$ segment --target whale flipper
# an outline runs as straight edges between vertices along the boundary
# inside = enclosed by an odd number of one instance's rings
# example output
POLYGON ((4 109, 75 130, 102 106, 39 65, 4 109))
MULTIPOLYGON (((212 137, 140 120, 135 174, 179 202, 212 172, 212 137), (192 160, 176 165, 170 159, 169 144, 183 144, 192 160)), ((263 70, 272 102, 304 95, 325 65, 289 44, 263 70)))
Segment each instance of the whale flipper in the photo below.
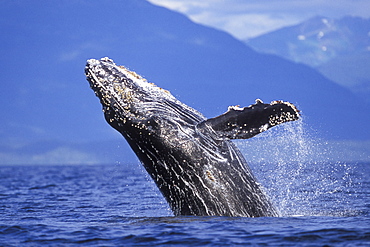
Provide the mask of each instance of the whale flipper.
POLYGON ((229 107, 228 111, 217 117, 208 119, 198 124, 198 129, 207 128, 211 128, 220 138, 235 139, 245 139, 250 138, 276 125, 290 121, 294 121, 299 119, 299 110, 292 104, 288 102, 278 101, 274 101, 269 104, 264 104, 261 100, 257 99, 255 104, 242 108, 238 106, 233 106, 229 107))

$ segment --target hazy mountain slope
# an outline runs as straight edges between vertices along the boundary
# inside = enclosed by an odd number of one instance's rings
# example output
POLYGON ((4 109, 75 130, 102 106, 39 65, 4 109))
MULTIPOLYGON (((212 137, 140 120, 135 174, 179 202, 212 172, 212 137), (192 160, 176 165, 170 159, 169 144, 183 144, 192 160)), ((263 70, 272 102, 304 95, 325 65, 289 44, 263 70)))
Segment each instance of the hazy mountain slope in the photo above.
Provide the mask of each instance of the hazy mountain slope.
POLYGON ((370 34, 370 19, 366 19, 348 16, 340 19, 331 19, 323 17, 316 17, 294 26, 283 28, 273 32, 248 40, 246 43, 258 51, 277 55, 286 58, 295 62, 303 63, 315 68, 328 78, 349 89, 370 103, 370 34))
MULTIPOLYGON (((138 0, 112 1, 28 1, 3 1, 1 11, 0 27, 3 34, 0 38, 2 60, 0 64, 3 71, 0 75, 1 103, 2 107, 0 136, 1 140, 0 158, 6 156, 8 164, 17 153, 26 157, 44 157, 61 147, 76 151, 74 160, 79 160, 78 155, 85 157, 91 153, 85 147, 92 143, 121 138, 118 134, 104 122, 100 104, 87 83, 83 72, 86 59, 108 56, 120 64, 127 66, 163 88, 168 89, 181 100, 203 112, 206 116, 210 117, 223 113, 230 104, 249 105, 258 97, 266 101, 282 99, 296 103, 302 111, 308 124, 319 131, 321 136, 344 139, 369 139, 370 135, 366 128, 369 121, 368 110, 355 96, 325 78, 309 67, 295 64, 274 56, 258 54, 226 33, 195 24, 182 15, 138 0), (41 143, 36 150, 34 143, 41 143)), ((114 141, 94 146, 90 150, 97 156, 103 146, 111 149, 118 145, 114 141)), ((126 146, 123 152, 131 153, 126 146)), ((59 152, 55 159, 64 154, 59 152)))

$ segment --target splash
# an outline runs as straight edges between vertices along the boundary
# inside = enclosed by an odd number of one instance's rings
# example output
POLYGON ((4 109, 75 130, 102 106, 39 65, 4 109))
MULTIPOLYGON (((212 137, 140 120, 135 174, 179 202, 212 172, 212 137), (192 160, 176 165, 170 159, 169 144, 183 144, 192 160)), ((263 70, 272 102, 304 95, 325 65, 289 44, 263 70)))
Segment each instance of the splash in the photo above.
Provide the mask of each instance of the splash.
POLYGON ((326 146, 324 142, 310 136, 308 129, 305 125, 303 119, 293 123, 287 123, 261 135, 244 142, 240 141, 237 144, 249 162, 257 178, 265 188, 266 191, 280 212, 281 216, 342 215, 346 215, 350 214, 350 201, 357 195, 353 189, 354 183, 351 178, 354 166, 329 159, 331 151, 329 146, 326 146))

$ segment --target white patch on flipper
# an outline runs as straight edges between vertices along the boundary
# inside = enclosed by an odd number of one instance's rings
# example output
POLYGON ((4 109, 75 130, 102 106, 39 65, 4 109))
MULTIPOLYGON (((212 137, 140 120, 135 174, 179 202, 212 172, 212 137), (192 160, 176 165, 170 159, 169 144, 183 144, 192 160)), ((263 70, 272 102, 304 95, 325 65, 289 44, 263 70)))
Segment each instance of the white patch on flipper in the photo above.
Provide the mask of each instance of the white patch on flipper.
POLYGON ((241 111, 245 109, 243 108, 241 108, 240 105, 235 105, 237 106, 230 106, 228 107, 228 111, 234 110, 237 111, 241 111))
POLYGON ((269 126, 269 124, 265 124, 259 128, 260 133, 261 132, 265 132, 264 131, 268 130, 269 126))

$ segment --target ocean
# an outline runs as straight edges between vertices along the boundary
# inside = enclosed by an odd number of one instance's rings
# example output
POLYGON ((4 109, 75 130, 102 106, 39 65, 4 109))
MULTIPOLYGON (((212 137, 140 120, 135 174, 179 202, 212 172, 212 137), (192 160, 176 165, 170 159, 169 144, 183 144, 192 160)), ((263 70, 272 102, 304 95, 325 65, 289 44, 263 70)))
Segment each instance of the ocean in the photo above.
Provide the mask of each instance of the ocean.
POLYGON ((153 182, 139 164, 78 165, 62 166, 0 166, 0 246, 146 246, 150 245, 163 246, 335 246, 370 246, 370 163, 327 163, 299 164, 294 162, 290 164, 249 164, 271 199, 280 211, 281 217, 244 218, 240 217, 175 217, 153 182))

